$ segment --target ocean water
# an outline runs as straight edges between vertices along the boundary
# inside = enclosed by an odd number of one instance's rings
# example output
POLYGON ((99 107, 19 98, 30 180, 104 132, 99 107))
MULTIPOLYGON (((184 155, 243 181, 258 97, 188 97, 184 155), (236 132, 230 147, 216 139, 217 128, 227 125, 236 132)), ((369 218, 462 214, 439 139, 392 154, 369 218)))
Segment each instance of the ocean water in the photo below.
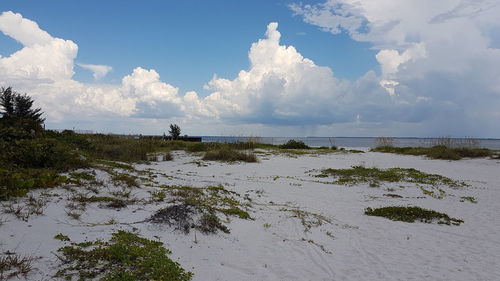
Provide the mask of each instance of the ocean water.
MULTIPOLYGON (((244 142, 250 139, 252 139, 262 143, 267 143, 277 145, 283 144, 292 139, 299 141, 303 141, 306 144, 313 147, 328 146, 333 146, 349 148, 354 148, 358 147, 371 148, 378 146, 379 142, 376 137, 240 137, 218 136, 202 136, 202 142, 226 142, 230 143, 235 142, 244 142)), ((449 139, 445 138, 392 138, 392 145, 398 147, 429 147, 448 142, 451 146, 462 147, 476 147, 494 149, 500 149, 500 139, 483 139, 453 138, 449 139)))

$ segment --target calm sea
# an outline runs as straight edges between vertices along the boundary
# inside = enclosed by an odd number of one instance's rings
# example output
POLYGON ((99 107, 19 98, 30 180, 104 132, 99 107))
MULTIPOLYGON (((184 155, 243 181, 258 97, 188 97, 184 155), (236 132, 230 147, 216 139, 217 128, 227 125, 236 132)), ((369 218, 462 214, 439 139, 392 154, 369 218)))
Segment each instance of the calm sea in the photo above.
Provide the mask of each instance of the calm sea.
MULTIPOLYGON (((303 141, 307 145, 315 147, 326 146, 332 146, 352 148, 355 147, 367 147, 369 148, 378 146, 379 144, 376 137, 256 137, 240 137, 218 136, 202 136, 202 142, 244 142, 250 139, 257 140, 258 142, 278 145, 283 144, 292 139, 299 141, 303 141)), ((451 144, 456 146, 475 147, 494 149, 500 149, 500 139, 466 139, 454 138, 450 139, 440 138, 392 138, 392 145, 399 147, 428 147, 445 142, 451 142, 451 144)))

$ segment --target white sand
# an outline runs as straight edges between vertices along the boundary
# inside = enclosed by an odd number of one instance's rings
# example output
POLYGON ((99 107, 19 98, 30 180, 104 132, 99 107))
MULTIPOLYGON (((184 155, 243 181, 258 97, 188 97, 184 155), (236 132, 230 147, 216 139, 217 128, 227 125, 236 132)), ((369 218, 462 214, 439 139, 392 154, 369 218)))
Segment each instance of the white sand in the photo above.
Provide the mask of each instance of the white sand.
MULTIPOLYGON (((0 214, 0 219, 7 220, 0 227, 0 251, 41 257, 34 264, 35 270, 25 279, 32 280, 51 280, 59 262, 54 252, 66 244, 52 237, 61 232, 77 242, 99 238, 108 239, 115 230, 138 228, 142 236, 152 239, 160 239, 172 253, 170 257, 180 263, 183 268, 194 273, 193 280, 500 280, 500 164, 499 160, 481 159, 454 161, 432 160, 419 157, 377 153, 311 155, 294 158, 283 155, 259 155, 261 163, 243 163, 231 164, 201 161, 209 166, 200 167, 192 161, 200 161, 200 157, 174 151, 174 161, 137 165, 139 169, 150 168, 174 177, 157 179, 166 184, 201 186, 223 184, 225 188, 250 197, 254 205, 249 211, 253 221, 231 217, 229 234, 204 235, 196 231, 186 235, 165 225, 157 225, 150 223, 101 225, 112 219, 121 223, 137 222, 149 217, 154 211, 164 207, 166 203, 139 203, 120 210, 101 208, 96 204, 90 204, 79 221, 69 218, 64 211, 69 191, 62 189, 38 190, 31 193, 38 198, 43 190, 60 196, 46 197, 49 202, 45 207, 43 215, 32 216, 26 223, 9 214, 0 214), (344 186, 322 183, 333 179, 312 177, 324 168, 346 168, 360 164, 367 167, 388 168, 396 167, 413 168, 467 182, 471 187, 456 189, 443 186, 446 194, 442 199, 425 196, 415 183, 384 183, 375 188, 362 184, 355 186, 344 186), (364 215, 364 208, 394 205, 414 205, 442 212, 465 221, 461 226, 400 222, 364 215), (323 216, 330 220, 307 231, 299 219, 289 210, 294 208, 323 216), (460 202, 460 196, 474 196, 479 203, 460 202), (387 198, 386 193, 396 193, 404 198, 387 198)), ((150 198, 148 191, 155 187, 132 188, 132 195, 137 198, 150 198)), ((100 187, 105 191, 114 189, 110 187, 100 187)), ((314 221, 314 216, 305 218, 314 221)))

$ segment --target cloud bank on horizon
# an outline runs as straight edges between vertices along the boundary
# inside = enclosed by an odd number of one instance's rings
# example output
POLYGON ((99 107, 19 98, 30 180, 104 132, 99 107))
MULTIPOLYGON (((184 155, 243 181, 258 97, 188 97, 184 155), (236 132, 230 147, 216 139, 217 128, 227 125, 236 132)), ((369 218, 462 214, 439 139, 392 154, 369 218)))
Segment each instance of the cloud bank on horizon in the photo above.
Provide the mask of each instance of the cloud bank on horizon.
POLYGON ((181 94, 178 88, 163 81, 155 70, 137 67, 117 85, 81 83, 73 79, 75 64, 91 71, 97 82, 112 70, 111 66, 76 62, 78 47, 73 41, 53 37, 33 21, 13 12, 3 12, 0 16, 0 31, 21 43, 23 47, 9 56, 0 58, 0 86, 13 86, 16 90, 30 93, 46 113, 48 122, 62 122, 69 119, 82 120, 129 120, 140 128, 146 126, 154 127, 161 119, 178 120, 184 124, 199 124, 204 127, 212 125, 216 127, 233 126, 242 128, 241 134, 245 134, 249 126, 273 128, 319 127, 332 130, 342 128, 346 134, 381 134, 481 136, 499 137, 500 110, 500 54, 498 33, 500 21, 495 15, 500 14, 499 1, 447 1, 413 0, 407 1, 379 0, 329 0, 317 5, 293 4, 289 8, 306 22, 333 34, 346 32, 353 40, 370 43, 377 51, 376 58, 380 65, 380 74, 373 70, 354 81, 336 78, 331 68, 316 65, 312 60, 305 58, 292 46, 285 46, 280 43, 281 35, 275 22, 269 24, 264 38, 252 44, 248 54, 250 66, 247 70, 241 70, 233 80, 214 76, 204 87, 211 92, 203 98, 193 91, 181 94))

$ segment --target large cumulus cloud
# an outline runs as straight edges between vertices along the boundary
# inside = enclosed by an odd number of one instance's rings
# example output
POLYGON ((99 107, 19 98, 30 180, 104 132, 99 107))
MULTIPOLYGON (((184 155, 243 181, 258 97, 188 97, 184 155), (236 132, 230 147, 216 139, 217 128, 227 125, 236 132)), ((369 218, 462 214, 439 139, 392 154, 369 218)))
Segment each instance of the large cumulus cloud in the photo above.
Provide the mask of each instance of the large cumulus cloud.
POLYGON ((423 118, 414 113, 428 101, 411 94, 393 96, 380 86, 381 79, 372 70, 356 81, 343 80, 336 78, 330 68, 316 65, 312 60, 303 57, 293 46, 285 46, 280 44, 280 35, 277 23, 270 23, 267 28, 266 37, 251 45, 249 53, 250 66, 249 70, 242 70, 235 79, 231 80, 215 77, 207 84, 207 88, 214 92, 203 100, 203 104, 217 117, 234 122, 279 125, 323 125, 347 122, 358 122, 362 120, 374 122, 396 119, 407 122, 417 122, 423 118))
MULTIPOLYGON (((100 117, 120 117, 165 118, 182 115, 181 102, 177 88, 161 81, 158 73, 153 70, 148 70, 138 67, 129 75, 123 78, 121 85, 84 84, 73 79, 75 62, 79 47, 72 41, 53 37, 31 20, 23 18, 21 14, 10 12, 3 12, 0 16, 0 29, 4 34, 13 38, 23 45, 23 48, 6 57, 0 57, 0 86, 13 86, 16 90, 29 92, 44 110, 49 122, 70 119, 82 119, 100 117)), ((112 67, 96 64, 78 64, 82 67, 89 69, 94 72, 94 78, 100 79, 110 71, 112 67)))
MULTIPOLYGON (((401 1, 393 0, 328 0, 323 3, 315 5, 294 4, 289 7, 298 15, 302 16, 305 21, 333 34, 347 32, 354 40, 371 43, 378 52, 376 57, 381 67, 380 83, 392 96, 412 96, 421 101, 426 101, 427 106, 421 108, 413 107, 415 114, 422 116, 416 120, 427 119, 430 133, 437 134, 499 136, 494 124, 499 124, 498 111, 500 107, 500 51, 495 43, 500 39, 497 32, 500 25, 500 0, 450 0, 446 1, 416 0, 401 1)), ((400 118, 396 113, 393 118, 400 118)))

